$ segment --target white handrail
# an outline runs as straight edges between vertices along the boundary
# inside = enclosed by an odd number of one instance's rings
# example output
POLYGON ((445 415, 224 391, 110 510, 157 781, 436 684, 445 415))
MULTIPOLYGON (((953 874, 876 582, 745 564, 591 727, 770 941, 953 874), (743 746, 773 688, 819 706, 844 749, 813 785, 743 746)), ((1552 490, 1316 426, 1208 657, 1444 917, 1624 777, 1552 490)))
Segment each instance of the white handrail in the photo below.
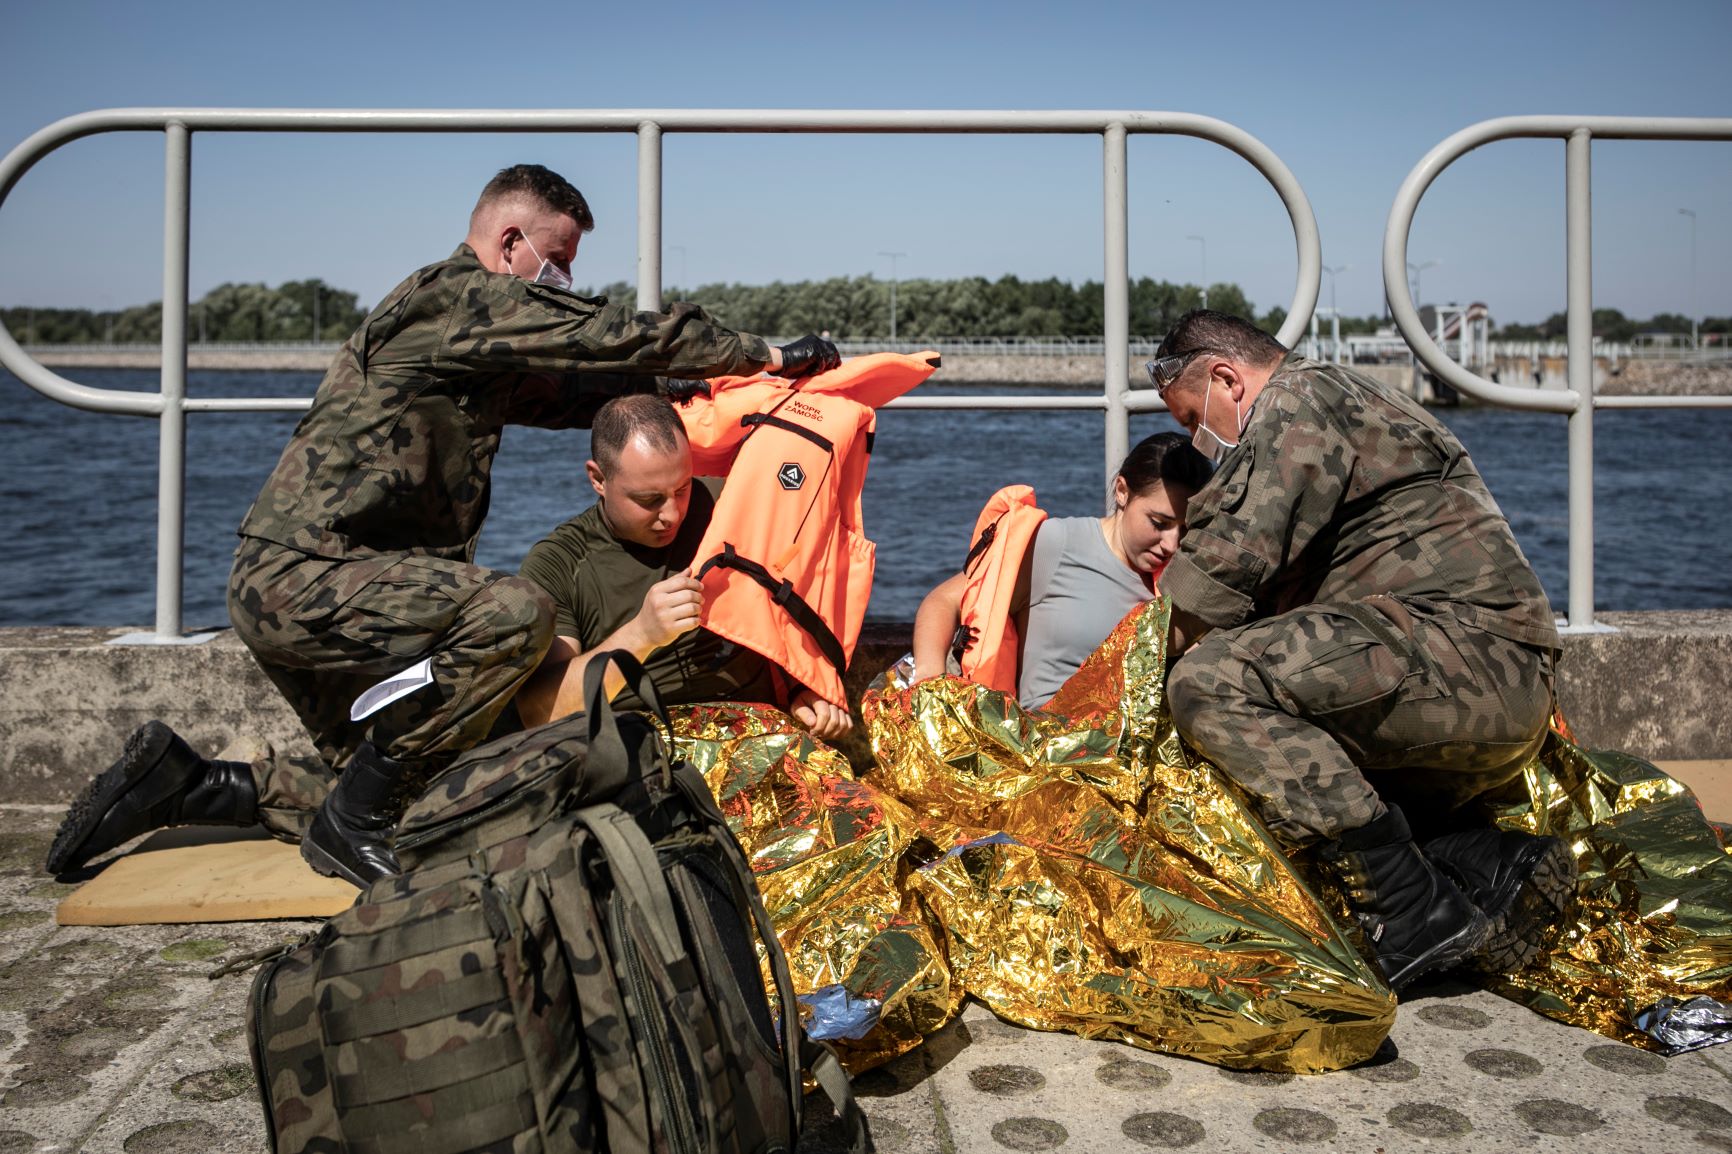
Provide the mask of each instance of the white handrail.
POLYGON ((661 297, 662 141, 667 133, 698 132, 1090 134, 1103 140, 1105 312, 1103 392, 1089 397, 978 396, 904 398, 909 407, 1026 408, 1091 407, 1106 410, 1104 455, 1108 477, 1128 450, 1128 413, 1160 406, 1152 390, 1129 389, 1127 138, 1131 134, 1185 135, 1215 142, 1243 157, 1277 190, 1293 224, 1298 261, 1294 295, 1278 339, 1291 346, 1301 336, 1318 299, 1321 274, 1320 241, 1314 214, 1296 178, 1270 149, 1248 133, 1224 121, 1188 113, 1134 111, 610 110, 442 110, 123 108, 87 112, 60 120, 31 135, 0 160, 0 204, 31 166, 53 150, 85 136, 114 131, 162 131, 166 137, 162 390, 156 394, 95 388, 66 379, 32 359, 0 321, 0 363, 41 394, 80 409, 158 417, 161 422, 156 635, 168 639, 180 634, 184 489, 184 415, 194 411, 264 411, 305 409, 307 398, 189 398, 185 396, 188 226, 192 134, 200 132, 629 132, 638 138, 638 306, 658 310, 661 297))
POLYGON ((1450 136, 1425 155, 1400 185, 1385 228, 1382 258, 1386 295, 1396 324, 1419 360, 1441 380, 1467 396, 1506 407, 1569 414, 1569 593, 1568 626, 1572 631, 1594 631, 1592 466, 1592 415, 1595 408, 1732 407, 1732 396, 1672 397, 1594 396, 1593 381, 1591 230, 1591 143, 1593 139, 1692 140, 1732 140, 1732 118, 1678 118, 1540 115, 1498 118, 1474 124, 1450 136), (1489 381, 1451 360, 1428 334, 1411 298, 1406 276, 1409 235, 1419 200, 1444 168, 1472 150, 1493 141, 1520 138, 1557 138, 1566 145, 1567 390, 1522 389, 1489 381))

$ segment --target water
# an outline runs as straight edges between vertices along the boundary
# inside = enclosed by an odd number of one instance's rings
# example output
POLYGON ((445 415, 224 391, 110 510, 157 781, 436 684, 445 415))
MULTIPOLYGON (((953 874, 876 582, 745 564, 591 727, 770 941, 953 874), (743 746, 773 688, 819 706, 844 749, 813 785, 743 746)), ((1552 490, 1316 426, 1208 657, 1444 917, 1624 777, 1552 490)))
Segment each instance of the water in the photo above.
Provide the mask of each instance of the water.
MULTIPOLYGON (((157 424, 154 420, 87 413, 53 403, 0 371, 0 625, 150 625, 154 620, 157 424)), ((1098 511, 1102 488, 1101 415, 1089 412, 884 411, 864 500, 866 531, 879 545, 872 618, 910 621, 922 595, 959 566, 977 510, 998 486, 1028 482, 1055 516, 1098 511)), ((1732 410, 1629 410, 1596 414, 1596 602, 1600 610, 1732 608, 1732 410)), ((297 413, 189 415, 184 619, 189 627, 226 623, 223 595, 237 526, 292 430, 297 413)), ((1557 609, 1567 605, 1567 480, 1565 420, 1559 416, 1483 409, 1441 410, 1479 465, 1557 609)), ((479 563, 510 571, 543 533, 592 501, 581 469, 589 448, 587 432, 510 428, 496 462, 492 511, 480 543, 479 563)), ((188 381, 191 396, 311 395, 319 374, 194 372, 188 381)), ((76 379, 98 387, 156 390, 154 371, 83 370, 76 379)), ((1174 426, 1163 413, 1133 418, 1131 439, 1174 426)))

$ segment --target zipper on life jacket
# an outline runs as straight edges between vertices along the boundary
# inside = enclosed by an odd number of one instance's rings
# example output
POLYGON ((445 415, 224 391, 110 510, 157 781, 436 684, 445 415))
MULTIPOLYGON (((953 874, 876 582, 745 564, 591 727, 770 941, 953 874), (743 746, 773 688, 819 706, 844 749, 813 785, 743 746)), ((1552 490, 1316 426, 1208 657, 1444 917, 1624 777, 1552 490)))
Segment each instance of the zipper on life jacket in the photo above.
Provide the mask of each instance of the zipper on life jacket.
POLYGON ((625 899, 616 889, 609 898, 609 917, 616 939, 620 942, 627 985, 639 1010, 636 1017, 646 1035, 651 1056, 650 1069, 653 1090, 660 1099, 669 1131, 669 1147, 677 1154, 701 1154, 695 1129, 662 1025, 655 1015, 662 1010, 647 977, 637 945, 626 924, 625 899))

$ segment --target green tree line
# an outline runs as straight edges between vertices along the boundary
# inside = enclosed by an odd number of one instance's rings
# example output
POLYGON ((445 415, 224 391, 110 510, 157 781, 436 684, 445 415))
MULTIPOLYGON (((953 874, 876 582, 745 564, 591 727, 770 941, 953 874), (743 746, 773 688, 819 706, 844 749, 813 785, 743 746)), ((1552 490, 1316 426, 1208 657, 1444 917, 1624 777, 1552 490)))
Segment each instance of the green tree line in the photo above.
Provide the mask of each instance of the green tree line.
MULTIPOLYGON (((1099 337, 1104 329, 1104 289, 1099 281, 1027 280, 1006 276, 993 280, 982 277, 901 280, 894 284, 898 339, 1099 337)), ((667 301, 689 300, 703 305, 724 324, 745 331, 777 336, 827 331, 836 339, 883 340, 889 336, 892 283, 870 275, 763 285, 718 283, 664 292, 667 301)), ((288 282, 271 289, 263 284, 223 284, 192 304, 188 320, 189 340, 219 342, 307 341, 315 337, 314 296, 318 299, 318 336, 325 340, 344 340, 366 315, 356 295, 316 279, 288 282)), ((116 311, 11 307, 0 311, 8 330, 18 339, 41 344, 154 343, 160 340, 160 304, 154 303, 116 311)), ((1129 284, 1130 328, 1133 335, 1156 336, 1167 332, 1180 315, 1203 304, 1202 287, 1141 277, 1129 284)), ((1614 308, 1595 309, 1594 334, 1607 340, 1628 341, 1647 332, 1690 333, 1690 319, 1668 312, 1641 322, 1614 308)), ((1247 318, 1274 333, 1287 317, 1280 305, 1259 312, 1236 284, 1219 282, 1207 288, 1209 306, 1247 318)), ((1494 332, 1502 339, 1564 339, 1565 315, 1559 312, 1538 325, 1506 324, 1494 332)), ((1343 335, 1370 334, 1389 322, 1377 315, 1341 318, 1343 335)), ((598 290, 612 299, 631 301, 636 291, 623 281, 598 290)), ((1732 318, 1705 318, 1702 333, 1732 332, 1732 318)))
MULTIPOLYGON (((896 333, 900 340, 1007 337, 1099 337, 1104 329, 1104 290, 1101 282, 1089 280, 1077 285, 1055 278, 1028 281, 1008 275, 994 280, 976 276, 949 280, 909 279, 895 282, 896 333)), ((721 283, 664 291, 664 301, 688 300, 702 305, 724 324, 744 331, 780 335, 828 331, 835 339, 886 339, 890 333, 891 282, 870 275, 767 285, 721 283)), ((1140 335, 1161 335, 1185 312, 1200 306, 1204 295, 1199 287, 1142 277, 1129 284, 1131 331, 1140 335)), ((1286 317, 1280 307, 1259 315, 1237 285, 1224 283, 1208 288, 1209 306, 1251 319, 1274 331, 1286 317)), ((599 290, 613 299, 631 299, 632 288, 620 282, 599 290)))
MULTIPOLYGON (((263 284, 224 283, 190 304, 187 326, 189 342, 289 342, 315 339, 315 293, 317 297, 317 332, 321 340, 343 340, 357 327, 368 311, 359 305, 357 295, 315 279, 286 282, 273 289, 263 284)), ((156 343, 161 340, 161 303, 153 303, 117 310, 8 307, 0 311, 9 332, 20 341, 39 344, 156 343)))

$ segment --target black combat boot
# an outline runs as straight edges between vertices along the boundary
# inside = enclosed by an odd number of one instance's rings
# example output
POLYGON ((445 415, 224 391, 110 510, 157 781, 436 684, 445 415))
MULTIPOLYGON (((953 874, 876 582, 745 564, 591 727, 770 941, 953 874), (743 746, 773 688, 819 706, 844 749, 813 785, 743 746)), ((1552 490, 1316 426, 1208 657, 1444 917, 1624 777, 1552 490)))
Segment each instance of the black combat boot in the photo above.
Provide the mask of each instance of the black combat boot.
POLYGON ((1384 816, 1319 847, 1321 859, 1335 867, 1377 962, 1392 989, 1399 989, 1424 973, 1453 966, 1472 956, 1491 932, 1484 914, 1418 850, 1401 810, 1392 806, 1384 816))
POLYGON ((1450 834, 1429 841, 1422 852, 1486 914, 1493 932, 1471 960, 1475 967, 1493 973, 1512 973, 1537 957, 1574 907, 1577 891, 1577 866, 1569 845, 1561 839, 1484 827, 1450 834))
POLYGON ((342 877, 363 889, 372 882, 400 872, 391 844, 391 834, 407 803, 405 792, 411 776, 409 766, 380 754, 370 742, 360 746, 341 773, 301 841, 302 856, 319 874, 342 877))
POLYGON ((50 848, 46 864, 48 872, 56 875, 78 868, 96 856, 148 831, 173 825, 194 824, 246 826, 256 822, 257 796, 251 765, 240 762, 213 761, 201 757, 166 725, 153 719, 129 735, 121 758, 92 781, 85 795, 73 803, 50 848))

